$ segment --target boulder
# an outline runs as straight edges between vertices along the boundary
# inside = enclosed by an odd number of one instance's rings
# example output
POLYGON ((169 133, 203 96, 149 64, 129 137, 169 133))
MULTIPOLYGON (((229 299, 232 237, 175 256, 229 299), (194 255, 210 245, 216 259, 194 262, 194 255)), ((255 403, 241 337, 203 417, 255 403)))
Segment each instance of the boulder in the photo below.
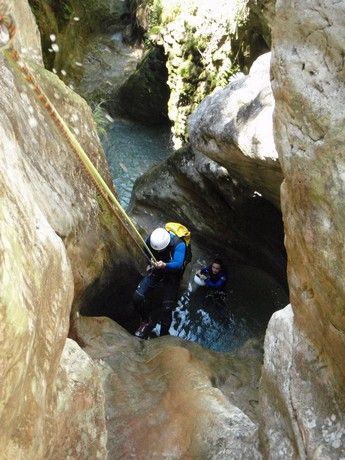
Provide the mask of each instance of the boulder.
POLYGON ((254 421, 257 417, 253 404, 257 397, 257 381, 261 354, 257 344, 247 344, 237 358, 225 353, 210 352, 195 344, 171 337, 167 337, 145 342, 132 336, 108 318, 79 318, 77 325, 78 333, 85 343, 85 350, 97 364, 101 372, 106 396, 106 415, 108 430, 108 450, 110 458, 211 458, 215 459, 234 458, 261 458, 257 446, 257 428, 254 421), (245 414, 248 409, 252 418, 245 414))
POLYGON ((270 80, 270 53, 266 53, 258 58, 252 66, 248 76, 241 74, 236 75, 231 83, 224 88, 205 98, 189 119, 189 138, 192 148, 203 153, 222 165, 232 174, 248 184, 278 208, 280 208, 280 186, 283 178, 273 137, 273 123, 272 118, 274 103, 270 80))

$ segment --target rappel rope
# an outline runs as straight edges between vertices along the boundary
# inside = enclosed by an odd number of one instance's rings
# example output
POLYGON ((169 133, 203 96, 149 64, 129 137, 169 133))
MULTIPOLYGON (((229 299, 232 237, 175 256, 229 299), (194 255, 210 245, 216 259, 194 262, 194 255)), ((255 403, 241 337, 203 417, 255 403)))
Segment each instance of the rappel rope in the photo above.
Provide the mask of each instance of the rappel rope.
MULTIPOLYGON (((135 226, 110 189, 65 122, 33 76, 30 70, 23 62, 11 43, 16 32, 16 28, 14 20, 11 15, 5 13, 0 10, 0 48, 7 48, 2 50, 9 62, 23 77, 30 85, 36 95, 48 113, 57 128, 64 137, 72 150, 76 155, 82 166, 110 208, 117 217, 127 232, 145 256, 150 261, 156 262, 156 259, 135 226), (2 42, 7 41, 7 43, 2 42)), ((0 2, 0 9, 4 5, 0 2)))

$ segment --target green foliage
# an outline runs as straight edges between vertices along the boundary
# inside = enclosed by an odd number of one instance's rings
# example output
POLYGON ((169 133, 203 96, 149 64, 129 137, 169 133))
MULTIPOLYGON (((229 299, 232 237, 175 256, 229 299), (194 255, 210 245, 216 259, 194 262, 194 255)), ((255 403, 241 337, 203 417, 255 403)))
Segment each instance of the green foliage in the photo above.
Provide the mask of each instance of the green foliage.
POLYGON ((64 20, 65 21, 67 22, 71 17, 73 13, 73 9, 71 4, 67 2, 66 2, 62 4, 62 16, 64 20))
POLYGON ((162 17, 162 12, 163 10, 162 5, 160 0, 153 0, 151 5, 149 7, 149 18, 150 28, 149 33, 152 33, 153 28, 156 32, 156 33, 160 30, 162 17))
POLYGON ((104 101, 105 100, 101 100, 100 102, 92 107, 92 111, 94 120, 96 124, 97 130, 98 133, 100 137, 104 137, 106 135, 108 126, 109 126, 110 122, 106 117, 107 113, 103 107, 104 101))

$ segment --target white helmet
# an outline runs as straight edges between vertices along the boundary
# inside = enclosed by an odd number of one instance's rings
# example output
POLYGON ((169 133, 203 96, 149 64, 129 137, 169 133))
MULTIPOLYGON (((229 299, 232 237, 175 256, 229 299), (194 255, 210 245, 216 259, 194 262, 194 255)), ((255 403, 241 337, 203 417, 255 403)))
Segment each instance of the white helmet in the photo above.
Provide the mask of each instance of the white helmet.
POLYGON ((151 233, 150 238, 150 244, 153 250, 159 251, 163 250, 169 245, 170 241, 170 235, 168 231, 163 228, 157 228, 151 233))

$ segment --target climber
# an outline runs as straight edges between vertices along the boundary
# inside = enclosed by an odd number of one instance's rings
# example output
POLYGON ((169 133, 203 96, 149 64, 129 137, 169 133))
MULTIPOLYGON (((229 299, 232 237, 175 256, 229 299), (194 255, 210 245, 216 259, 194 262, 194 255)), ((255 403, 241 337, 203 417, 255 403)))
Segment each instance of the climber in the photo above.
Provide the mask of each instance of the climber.
POLYGON ((157 261, 147 267, 147 273, 142 279, 137 287, 133 297, 133 302, 135 308, 141 316, 141 323, 135 334, 137 337, 146 338, 151 330, 153 325, 151 317, 150 305, 146 301, 147 294, 158 287, 162 287, 162 302, 158 314, 161 325, 160 336, 164 335, 168 335, 172 319, 172 314, 178 295, 180 283, 184 270, 187 251, 187 246, 184 240, 171 232, 168 232, 165 228, 159 227, 154 230, 146 240, 146 243, 153 254, 157 261))
POLYGON ((213 290, 217 290, 221 291, 224 290, 227 278, 226 272, 222 260, 216 257, 211 264, 197 271, 194 280, 197 286, 204 286, 213 290))

